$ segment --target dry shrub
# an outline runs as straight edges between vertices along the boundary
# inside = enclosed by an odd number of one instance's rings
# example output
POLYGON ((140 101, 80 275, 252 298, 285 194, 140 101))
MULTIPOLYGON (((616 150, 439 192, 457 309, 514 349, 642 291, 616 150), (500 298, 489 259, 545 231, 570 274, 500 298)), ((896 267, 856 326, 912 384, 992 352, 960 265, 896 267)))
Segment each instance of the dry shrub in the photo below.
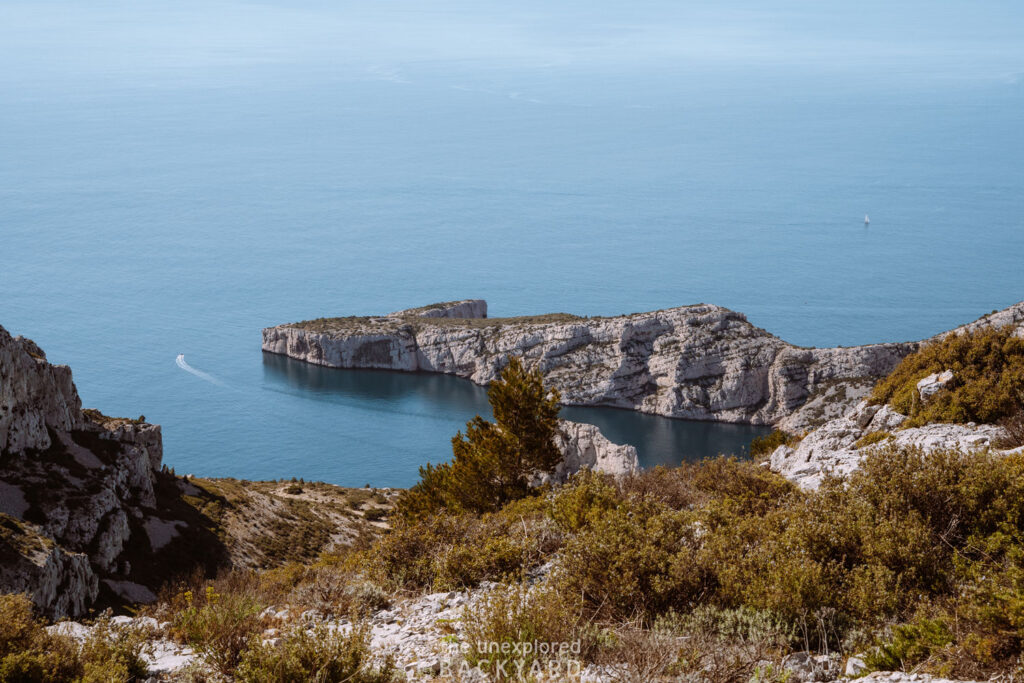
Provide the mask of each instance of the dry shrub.
POLYGON ((319 683, 388 683, 394 679, 394 668, 389 660, 379 668, 372 665, 370 647, 370 627, 363 624, 355 624, 349 632, 330 628, 322 623, 310 628, 303 626, 292 629, 276 642, 263 642, 256 638, 243 654, 234 679, 246 683, 293 683, 299 681, 315 681, 319 683))
POLYGON ((304 577, 287 596, 286 602, 291 605, 299 605, 305 608, 313 609, 328 616, 366 615, 374 611, 386 608, 390 603, 390 597, 386 591, 377 584, 364 578, 359 574, 345 567, 333 565, 311 567, 304 577))
POLYGON ((542 563, 561 544, 561 535, 545 513, 546 503, 542 498, 534 497, 513 502, 498 512, 476 515, 471 513, 436 515, 414 523, 400 523, 374 547, 359 557, 355 564, 363 575, 389 590, 453 590, 473 586, 483 580, 500 580, 516 576, 542 563))
POLYGON ((553 660, 568 665, 569 660, 583 661, 592 656, 595 645, 589 622, 584 615, 581 602, 572 595, 556 589, 551 583, 545 582, 533 586, 523 583, 496 586, 465 608, 462 617, 464 639, 469 646, 463 655, 470 666, 477 667, 500 679, 500 669, 510 672, 530 671, 535 665, 553 660), (522 651, 500 652, 501 644, 518 645, 548 643, 562 649, 558 652, 522 651))
POLYGON ((189 592, 184 595, 185 608, 176 614, 173 621, 173 629, 177 636, 192 647, 207 663, 224 676, 230 676, 238 665, 250 639, 263 631, 266 622, 261 615, 266 606, 252 595, 244 592, 217 593, 210 585, 206 591, 198 595, 189 592))

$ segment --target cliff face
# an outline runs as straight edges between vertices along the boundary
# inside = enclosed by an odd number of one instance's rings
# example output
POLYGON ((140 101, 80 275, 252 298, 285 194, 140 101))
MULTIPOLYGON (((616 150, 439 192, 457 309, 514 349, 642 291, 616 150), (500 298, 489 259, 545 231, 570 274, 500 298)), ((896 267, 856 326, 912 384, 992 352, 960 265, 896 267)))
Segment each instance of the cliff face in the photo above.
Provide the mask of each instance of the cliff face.
POLYGON ((30 340, 12 336, 0 326, 0 521, 3 531, 0 535, 0 582, 6 590, 29 590, 39 608, 50 616, 78 615, 98 598, 105 579, 112 586, 123 586, 131 577, 131 565, 125 560, 130 544, 139 545, 138 531, 157 504, 155 488, 163 453, 159 426, 104 418, 93 411, 84 412, 68 367, 49 364, 43 351, 30 340))
POLYGON ((865 395, 874 381, 890 372, 901 358, 917 348, 917 343, 886 344, 830 349, 797 348, 750 324, 743 315, 714 305, 697 305, 608 318, 582 318, 561 314, 521 318, 425 318, 415 309, 375 318, 334 318, 263 329, 262 350, 320 365, 339 368, 377 368, 448 373, 485 385, 499 374, 509 354, 536 361, 549 383, 561 392, 563 403, 575 405, 607 405, 678 418, 768 424, 790 417, 797 423, 826 419, 812 399, 827 394, 830 410, 837 402, 848 408, 865 395), (792 416, 809 404, 809 413, 792 416))

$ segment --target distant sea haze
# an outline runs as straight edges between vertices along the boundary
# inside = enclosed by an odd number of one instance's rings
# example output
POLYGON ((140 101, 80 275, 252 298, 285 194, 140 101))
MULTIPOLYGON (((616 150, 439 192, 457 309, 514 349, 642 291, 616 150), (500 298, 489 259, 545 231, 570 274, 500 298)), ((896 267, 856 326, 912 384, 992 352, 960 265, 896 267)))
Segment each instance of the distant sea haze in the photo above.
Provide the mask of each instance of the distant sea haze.
MULTIPOLYGON (((52 361, 70 364, 85 404, 112 415, 139 415, 164 425, 165 462, 180 472, 254 479, 295 476, 350 485, 410 485, 420 464, 450 457, 450 437, 485 406, 482 389, 452 378, 299 368, 260 353, 261 327, 323 316, 381 313, 447 299, 487 298, 493 317, 556 311, 603 316, 707 301, 744 312, 752 322, 796 344, 822 346, 923 338, 1024 298, 1024 42, 1024 8, 1005 3, 740 3, 496 3, 198 2, 39 3, 11 0, 0 13, 0 325, 37 340, 52 361)), ((616 411, 565 411, 566 418, 596 421, 612 440, 633 440, 649 464, 740 450, 758 430, 741 426, 679 423, 616 411)))

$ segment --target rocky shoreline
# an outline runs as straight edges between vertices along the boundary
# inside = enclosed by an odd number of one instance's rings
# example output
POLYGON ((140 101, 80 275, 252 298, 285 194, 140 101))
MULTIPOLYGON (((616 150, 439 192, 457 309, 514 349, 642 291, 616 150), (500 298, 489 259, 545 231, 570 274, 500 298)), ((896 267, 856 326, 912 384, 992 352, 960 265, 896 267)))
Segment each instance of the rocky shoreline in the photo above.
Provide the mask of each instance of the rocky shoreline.
MULTIPOLYGON (((322 366, 338 368, 371 368, 451 374, 485 385, 497 376, 510 353, 535 362, 566 405, 611 406, 674 418, 779 426, 800 433, 845 414, 867 395, 874 383, 920 346, 920 342, 888 343, 836 348, 801 348, 788 343, 748 322, 744 315, 719 306, 702 304, 621 316, 584 318, 565 314, 515 318, 488 318, 486 301, 464 300, 370 317, 329 318, 270 327, 262 330, 262 350, 322 366)), ((1024 321, 1024 304, 1019 304, 960 328, 1024 321)))

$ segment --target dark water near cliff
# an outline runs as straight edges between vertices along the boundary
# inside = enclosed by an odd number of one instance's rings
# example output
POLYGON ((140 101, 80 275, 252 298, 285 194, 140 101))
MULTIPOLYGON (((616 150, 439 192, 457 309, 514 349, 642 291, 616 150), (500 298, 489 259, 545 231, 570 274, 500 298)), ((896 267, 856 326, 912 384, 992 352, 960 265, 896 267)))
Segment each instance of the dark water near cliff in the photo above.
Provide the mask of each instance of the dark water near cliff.
MULTIPOLYGON (((438 423, 450 427, 452 436, 467 416, 478 414, 490 418, 485 388, 455 377, 428 374, 370 370, 337 370, 311 365, 273 354, 264 354, 264 389, 315 402, 306 418, 319 414, 350 438, 378 448, 382 445, 398 454, 407 451, 407 445, 434 431, 438 423)), ((596 424, 612 442, 633 444, 638 448, 643 466, 672 465, 684 460, 698 460, 711 454, 746 454, 751 438, 769 432, 768 428, 666 419, 618 409, 568 406, 560 414, 566 419, 596 424)), ((314 462, 326 460, 334 465, 351 457, 359 458, 357 445, 349 456, 339 449, 344 437, 337 442, 325 442, 317 457, 306 459, 314 462)), ((385 461, 381 467, 400 476, 402 470, 385 461)), ((312 451, 317 444, 309 443, 306 447, 312 451)))
MULTIPOLYGON (((495 316, 557 311, 602 316, 707 301, 744 311, 752 322, 796 343, 818 346, 922 338, 1024 298, 1024 5, 1007 2, 839 2, 730 0, 718 3, 443 0, 436 3, 208 0, 7 1, 0 3, 0 325, 36 339, 54 361, 71 364, 84 402, 111 414, 144 415, 165 426, 166 461, 180 471, 254 478, 296 475, 347 484, 408 485, 422 462, 448 457, 448 439, 481 405, 478 389, 446 378, 372 376, 330 376, 356 388, 317 389, 319 381, 294 382, 265 364, 258 346, 262 326, 329 315, 380 313, 439 300, 486 297, 495 316), (173 360, 178 353, 215 382, 181 370, 173 360)), ((650 441, 648 458, 729 450, 735 427, 674 423, 607 410, 603 428, 650 441)))

